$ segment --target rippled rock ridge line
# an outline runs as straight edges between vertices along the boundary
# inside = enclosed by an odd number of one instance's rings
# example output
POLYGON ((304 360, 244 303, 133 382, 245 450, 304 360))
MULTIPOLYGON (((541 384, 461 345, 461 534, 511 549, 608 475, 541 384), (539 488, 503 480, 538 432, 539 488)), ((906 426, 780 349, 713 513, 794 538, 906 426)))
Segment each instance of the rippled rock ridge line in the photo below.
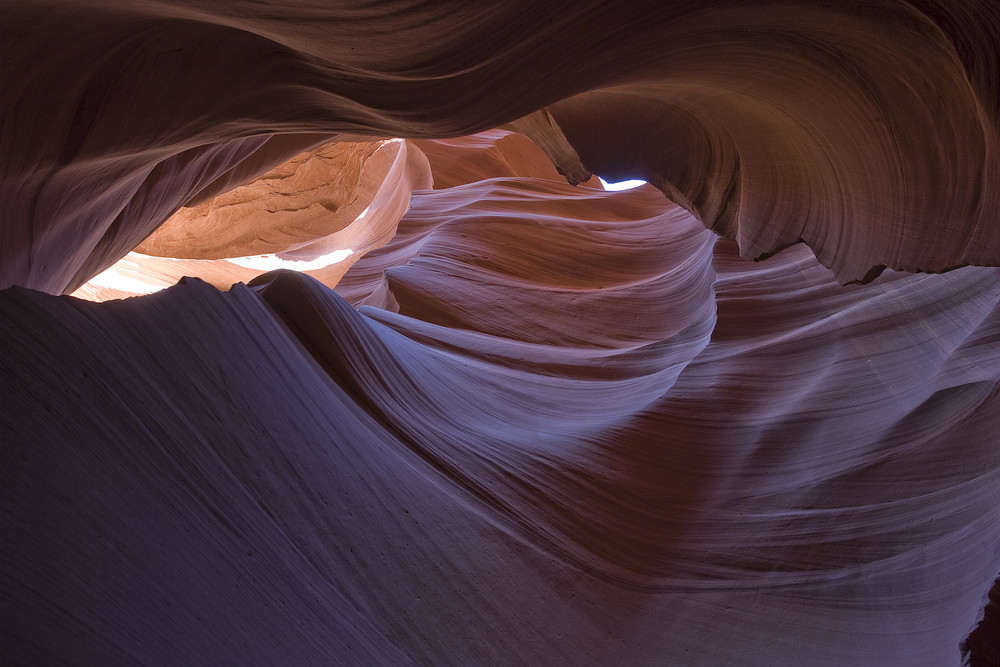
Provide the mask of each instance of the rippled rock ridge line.
POLYGON ((1000 301, 999 8, 987 2, 731 2, 371 3, 0 0, 0 459, 1 660, 6 664, 309 664, 990 665, 997 657, 996 577, 1000 571, 1000 301), (606 192, 596 177, 647 180, 636 190, 606 192))

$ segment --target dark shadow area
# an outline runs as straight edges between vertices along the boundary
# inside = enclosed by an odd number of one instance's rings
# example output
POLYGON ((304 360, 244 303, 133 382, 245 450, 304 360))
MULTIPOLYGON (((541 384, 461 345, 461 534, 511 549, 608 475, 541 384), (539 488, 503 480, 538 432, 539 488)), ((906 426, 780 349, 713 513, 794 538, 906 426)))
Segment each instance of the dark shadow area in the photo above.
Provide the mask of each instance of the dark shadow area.
POLYGON ((978 624, 962 645, 963 664, 972 667, 995 667, 1000 666, 1000 577, 998 577, 990 591, 982 620, 978 624))

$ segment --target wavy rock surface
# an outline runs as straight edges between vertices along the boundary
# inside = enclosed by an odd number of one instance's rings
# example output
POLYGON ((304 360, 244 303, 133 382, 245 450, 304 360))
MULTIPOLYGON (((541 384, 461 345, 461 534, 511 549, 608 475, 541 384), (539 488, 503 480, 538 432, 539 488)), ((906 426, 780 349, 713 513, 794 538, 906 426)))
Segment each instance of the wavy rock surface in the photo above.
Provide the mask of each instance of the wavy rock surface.
POLYGON ((73 290, 143 240, 180 206, 220 192, 331 138, 461 135, 511 122, 552 104, 544 119, 526 123, 541 136, 562 171, 582 181, 581 166, 610 175, 641 176, 656 184, 710 227, 738 241, 745 257, 763 256, 802 238, 842 281, 874 276, 880 267, 936 272, 966 263, 1000 265, 997 134, 1000 111, 996 82, 1000 9, 991 3, 956 2, 801 3, 653 3, 555 2, 542 7, 507 1, 486 10, 472 6, 432 7, 385 1, 376 8, 295 6, 268 8, 235 0, 213 4, 150 0, 126 7, 84 0, 45 3, 7 0, 4 30, 3 164, 0 176, 3 198, 0 287, 18 284, 55 293, 73 290))
MULTIPOLYGON (((249 282, 269 269, 282 268, 301 271, 334 288, 349 267, 369 250, 384 245, 394 234, 414 189, 446 188, 504 175, 560 180, 561 176, 540 148, 525 136, 505 130, 494 130, 458 139, 354 143, 334 142, 301 154, 242 186, 193 207, 182 208, 135 250, 73 292, 73 296, 98 301, 142 295, 169 287, 185 276, 195 276, 223 290, 235 282, 249 282)), ((586 186, 604 189, 597 177, 591 177, 586 186)))
POLYGON ((410 142, 394 140, 362 143, 333 142, 297 156, 253 180, 197 205, 182 208, 126 257, 73 292, 73 296, 98 301, 150 293, 169 286, 186 276, 196 276, 224 290, 235 282, 248 282, 266 271, 284 267, 304 272, 333 287, 358 258, 389 241, 408 206, 412 190, 431 188, 431 173, 426 157, 410 142))
POLYGON ((717 664, 738 655, 752 662, 954 664, 997 566, 1000 457, 994 445, 1000 276, 994 269, 965 269, 943 276, 888 275, 865 287, 843 288, 802 248, 753 266, 654 191, 610 193, 509 177, 418 195, 394 242, 360 260, 341 287, 351 300, 382 294, 393 310, 364 306, 357 312, 318 281, 282 272, 225 293, 193 281, 149 297, 97 305, 15 289, 4 294, 7 380, 28 390, 11 393, 6 498, 44 521, 8 520, 9 606, 36 614, 19 622, 13 650, 28 658, 162 661, 272 659, 279 661, 603 663, 622 656, 635 663, 717 664), (58 417, 36 418, 41 405, 59 406, 58 417))
POLYGON ((1000 232, 997 223, 997 9, 989 3, 582 3, 321 7, 299 1, 279 10, 255 3, 7 1, 0 29, 0 287, 2 408, 0 412, 0 586, 0 653, 6 663, 303 664, 959 664, 963 642, 985 661, 996 615, 982 612, 1000 566, 1000 354, 1000 232), (196 262, 222 291, 196 278, 144 297, 96 304, 65 296, 137 247, 130 272, 166 283, 196 262), (283 271, 251 276, 220 257, 265 252, 307 262, 347 249, 367 251, 313 275, 283 271), (603 192, 589 173, 653 183, 628 193, 603 192), (939 276, 880 269, 935 271, 972 263, 939 276))

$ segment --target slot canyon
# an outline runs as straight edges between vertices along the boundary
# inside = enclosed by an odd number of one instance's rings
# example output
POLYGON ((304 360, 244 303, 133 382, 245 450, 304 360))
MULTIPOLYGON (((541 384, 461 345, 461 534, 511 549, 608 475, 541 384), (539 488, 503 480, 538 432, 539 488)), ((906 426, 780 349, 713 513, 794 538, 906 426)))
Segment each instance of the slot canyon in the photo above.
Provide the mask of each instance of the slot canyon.
POLYGON ((432 1, 0 0, 0 589, 0 663, 14 665, 1000 665, 1000 5, 990 0, 432 1), (645 182, 625 191, 604 187, 630 178, 645 182))

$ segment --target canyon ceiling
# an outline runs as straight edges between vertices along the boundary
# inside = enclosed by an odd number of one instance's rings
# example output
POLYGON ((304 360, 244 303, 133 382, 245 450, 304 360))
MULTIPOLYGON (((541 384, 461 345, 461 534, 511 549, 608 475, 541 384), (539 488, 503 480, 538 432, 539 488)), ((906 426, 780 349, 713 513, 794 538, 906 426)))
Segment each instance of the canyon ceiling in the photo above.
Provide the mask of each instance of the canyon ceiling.
POLYGON ((218 0, 0 0, 0 587, 0 660, 6 664, 375 664, 922 665, 995 664, 1000 532, 1000 5, 986 0, 607 2, 359 2, 218 0), (607 192, 597 177, 648 181, 636 190, 607 192))

